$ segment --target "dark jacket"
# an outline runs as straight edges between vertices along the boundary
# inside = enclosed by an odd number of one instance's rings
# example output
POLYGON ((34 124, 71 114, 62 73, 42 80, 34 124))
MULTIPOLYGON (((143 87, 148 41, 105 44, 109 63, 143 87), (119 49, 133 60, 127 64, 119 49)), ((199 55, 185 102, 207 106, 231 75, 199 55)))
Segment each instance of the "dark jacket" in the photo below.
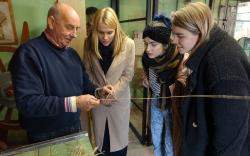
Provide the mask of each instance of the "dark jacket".
POLYGON ((25 43, 19 47, 12 58, 9 66, 12 76, 16 103, 19 113, 21 114, 22 124, 27 131, 29 135, 34 136, 44 134, 50 136, 48 133, 57 133, 63 130, 67 131, 79 123, 80 111, 75 113, 65 112, 65 108, 64 103, 65 97, 76 96, 89 93, 90 94, 94 93, 95 88, 89 80, 84 68, 78 55, 74 49, 70 48, 58 48, 48 41, 44 34, 25 43))
MULTIPOLYGON (((250 132, 249 105, 250 100, 237 100, 221 98, 185 98, 181 105, 182 127, 182 156, 250 156, 250 140, 249 136, 250 132)), ((249 79, 250 73, 250 66, 246 56, 241 48, 233 38, 216 26, 215 25, 210 34, 210 39, 201 45, 197 49, 186 63, 191 72, 188 78, 187 84, 186 95, 229 95, 250 96, 250 83, 249 79)))

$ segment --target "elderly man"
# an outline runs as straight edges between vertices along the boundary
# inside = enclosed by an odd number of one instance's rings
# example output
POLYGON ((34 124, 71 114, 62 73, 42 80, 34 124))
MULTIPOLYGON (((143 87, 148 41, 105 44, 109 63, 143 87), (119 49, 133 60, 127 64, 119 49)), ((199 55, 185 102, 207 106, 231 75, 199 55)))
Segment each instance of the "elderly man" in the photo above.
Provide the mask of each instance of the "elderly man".
MULTIPOLYGON (((69 47, 70 42, 77 37, 77 31, 80 26, 80 20, 79 16, 73 8, 66 4, 58 2, 48 10, 47 29, 38 37, 23 44, 18 48, 10 62, 10 71, 11 71, 16 103, 18 109, 21 116, 21 121, 23 126, 27 131, 29 143, 37 142, 77 132, 81 130, 80 123, 80 109, 89 110, 99 104, 100 100, 93 96, 96 88, 89 80, 81 61, 80 58, 75 50, 69 47)), ((101 89, 104 93, 112 93, 112 87, 106 86, 101 89)))

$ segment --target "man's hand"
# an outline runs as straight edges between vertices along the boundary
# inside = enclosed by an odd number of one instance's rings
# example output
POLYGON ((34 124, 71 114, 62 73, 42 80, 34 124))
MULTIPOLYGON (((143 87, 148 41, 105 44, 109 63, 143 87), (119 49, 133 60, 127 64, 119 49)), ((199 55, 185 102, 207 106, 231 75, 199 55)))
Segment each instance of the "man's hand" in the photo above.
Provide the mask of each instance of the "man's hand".
POLYGON ((77 108, 84 109, 87 111, 88 111, 94 107, 95 107, 100 104, 100 100, 99 100, 95 97, 91 95, 87 94, 85 95, 81 95, 76 97, 76 104, 77 108))
POLYGON ((145 73, 143 73, 142 78, 142 85, 146 88, 150 87, 149 86, 149 82, 147 77, 145 73))

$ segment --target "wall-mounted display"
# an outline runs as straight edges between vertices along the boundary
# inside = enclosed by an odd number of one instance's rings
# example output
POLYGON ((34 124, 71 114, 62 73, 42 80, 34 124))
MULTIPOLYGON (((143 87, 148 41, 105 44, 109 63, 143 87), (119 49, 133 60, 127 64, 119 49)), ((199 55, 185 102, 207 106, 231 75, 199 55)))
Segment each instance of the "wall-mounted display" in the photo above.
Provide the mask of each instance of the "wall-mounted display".
POLYGON ((0 45, 15 44, 17 44, 17 37, 16 33, 15 22, 13 13, 11 0, 0 0, 0 45))

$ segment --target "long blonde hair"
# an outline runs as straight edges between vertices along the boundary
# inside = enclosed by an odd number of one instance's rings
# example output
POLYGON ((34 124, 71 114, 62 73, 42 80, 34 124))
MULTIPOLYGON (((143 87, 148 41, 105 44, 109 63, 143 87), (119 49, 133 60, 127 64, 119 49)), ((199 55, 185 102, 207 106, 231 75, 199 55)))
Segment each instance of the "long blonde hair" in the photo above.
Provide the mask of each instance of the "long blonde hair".
POLYGON ((123 31, 120 25, 119 21, 115 12, 112 8, 108 7, 106 7, 97 11, 94 18, 93 23, 93 27, 92 31, 88 37, 85 42, 85 49, 88 51, 94 52, 95 55, 100 59, 101 59, 101 54, 100 56, 99 47, 98 30, 98 25, 99 23, 103 23, 110 28, 115 30, 115 35, 111 45, 113 49, 113 57, 117 55, 121 52, 123 47, 124 41, 127 36, 123 31))
POLYGON ((171 14, 171 18, 172 24, 173 26, 177 26, 187 30, 194 34, 198 34, 199 35, 199 39, 196 45, 192 50, 192 52, 202 43, 206 40, 209 39, 209 34, 214 25, 214 21, 211 10, 210 9, 205 3, 201 2, 196 2, 194 3, 190 3, 188 4, 184 7, 171 14))

